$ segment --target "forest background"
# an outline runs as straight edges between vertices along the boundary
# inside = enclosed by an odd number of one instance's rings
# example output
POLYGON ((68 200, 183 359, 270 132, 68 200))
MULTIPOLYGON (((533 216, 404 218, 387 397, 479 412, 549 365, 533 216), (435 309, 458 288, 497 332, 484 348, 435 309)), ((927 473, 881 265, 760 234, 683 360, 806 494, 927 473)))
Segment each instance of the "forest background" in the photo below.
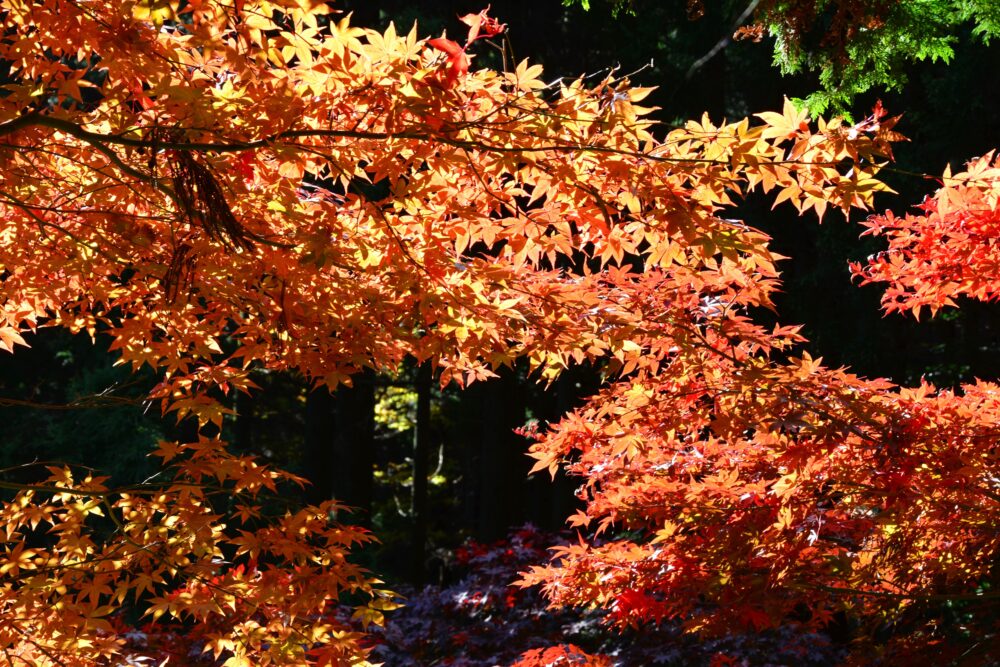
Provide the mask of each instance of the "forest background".
MULTIPOLYGON (((557 532, 575 508, 573 480, 532 475, 524 438, 515 432, 526 423, 555 421, 601 385, 600 368, 575 367, 546 388, 519 365, 464 391, 438 388, 425 371, 413 366, 393 377, 365 374, 331 396, 291 374, 260 371, 253 379, 262 389, 235 397, 222 432, 237 452, 251 454, 310 479, 302 500, 336 498, 357 509, 349 519, 371 527, 381 540, 357 558, 387 580, 415 585, 449 583, 466 539, 492 544, 526 524, 557 532)), ((661 108, 653 116, 667 127, 707 113, 715 120, 739 118, 758 111, 780 108, 784 97, 806 97, 818 88, 812 73, 784 77, 774 66, 770 43, 728 42, 746 3, 709 3, 694 17, 687 2, 639 2, 613 15, 609 5, 597 2, 588 10, 550 0, 494 2, 490 13, 508 24, 508 47, 516 60, 526 57, 544 65, 547 78, 606 75, 611 64, 638 85, 658 87, 646 102, 661 108)), ((794 260, 783 264, 784 290, 775 301, 784 321, 802 323, 811 348, 832 367, 847 366, 859 374, 914 385, 923 377, 942 387, 1000 375, 1000 312, 995 304, 971 303, 922 323, 879 311, 880 288, 853 286, 847 261, 864 259, 879 249, 879 241, 858 238, 858 227, 833 218, 820 226, 799 222, 792 213, 751 196, 740 208, 745 219, 774 236, 773 249, 794 260)), ((157 378, 114 367, 107 341, 44 328, 28 339, 31 348, 0 357, 0 403, 3 407, 4 437, 0 445, 0 469, 30 460, 67 462, 92 466, 122 484, 142 480, 156 470, 146 454, 162 438, 191 438, 193 426, 163 417, 142 398, 157 378)), ((912 142, 897 149, 894 169, 882 176, 900 195, 879 199, 877 208, 901 208, 931 192, 937 183, 921 175, 937 173, 949 163, 954 169, 992 145, 1000 134, 1000 111, 991 99, 986 72, 1000 71, 1000 46, 974 38, 971 25, 956 30, 953 62, 911 62, 901 72, 907 84, 898 90, 873 89, 852 99, 848 110, 862 117, 878 98, 889 111, 906 113, 899 127, 912 142)), ((464 2, 386 2, 341 2, 355 24, 381 29, 393 22, 404 29, 416 21, 425 36, 455 29, 454 16, 481 9, 464 2)), ((500 49, 480 48, 475 65, 504 66, 500 49)))

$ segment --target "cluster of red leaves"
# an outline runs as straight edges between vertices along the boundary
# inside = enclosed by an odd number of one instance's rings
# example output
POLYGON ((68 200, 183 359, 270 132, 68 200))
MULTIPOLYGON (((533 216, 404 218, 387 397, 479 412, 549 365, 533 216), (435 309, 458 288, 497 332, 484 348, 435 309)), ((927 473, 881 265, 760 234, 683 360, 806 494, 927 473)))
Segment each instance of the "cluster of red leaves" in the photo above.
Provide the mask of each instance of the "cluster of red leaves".
POLYGON ((524 653, 518 661, 513 663, 511 667, 560 667, 564 666, 593 667, 609 667, 613 663, 608 659, 589 655, 571 643, 542 649, 533 649, 524 653))
MULTIPOLYGON (((584 482, 579 494, 587 505, 570 522, 612 536, 604 541, 582 541, 558 549, 552 565, 527 571, 522 584, 541 584, 555 604, 599 604, 622 627, 677 617, 693 629, 719 634, 737 626, 756 631, 795 619, 809 627, 824 628, 837 612, 850 611, 869 635, 889 617, 897 631, 885 660, 961 654, 967 647, 946 641, 947 629, 935 611, 945 600, 965 606, 969 626, 991 632, 993 598, 987 591, 1000 549, 995 527, 1000 490, 1000 386, 984 381, 949 392, 926 384, 910 389, 828 368, 807 355, 782 362, 768 353, 794 339, 794 332, 763 332, 728 311, 741 307, 739 294, 708 306, 698 345, 673 345, 653 372, 639 371, 609 386, 586 405, 539 437, 532 449, 537 469, 554 468, 558 461, 584 482), (616 538, 612 527, 629 531, 616 538)), ((889 239, 889 249, 854 271, 868 282, 890 282, 884 301, 887 310, 938 310, 960 294, 990 301, 998 296, 997 213, 1000 173, 991 155, 972 162, 965 173, 945 175, 944 186, 922 205, 924 215, 873 216, 865 226, 889 239)), ((857 650, 858 661, 869 660, 870 647, 857 650)))
POLYGON ((1000 163, 991 153, 968 163, 966 170, 953 175, 949 168, 941 178, 942 187, 920 205, 921 214, 907 214, 901 218, 890 212, 869 218, 864 224, 867 228, 865 233, 885 237, 889 248, 869 259, 866 265, 854 264, 851 271, 864 283, 889 283, 881 302, 887 312, 910 311, 918 317, 924 307, 934 314, 942 307, 955 306, 955 297, 962 296, 989 302, 1000 297, 1000 163))
POLYGON ((395 667, 423 667, 430 664, 458 667, 488 667, 517 664, 519 660, 534 664, 587 664, 644 665, 675 664, 707 667, 730 655, 731 664, 796 664, 804 667, 833 665, 843 652, 822 634, 804 633, 792 623, 770 632, 736 632, 712 639, 685 634, 679 622, 665 622, 654 627, 647 625, 623 633, 603 623, 601 610, 572 608, 548 609, 538 589, 511 586, 517 572, 545 559, 551 547, 566 543, 567 534, 550 534, 528 525, 512 532, 506 539, 489 544, 470 542, 456 550, 443 585, 404 591, 406 606, 394 612, 386 626, 375 630, 371 660, 395 667))

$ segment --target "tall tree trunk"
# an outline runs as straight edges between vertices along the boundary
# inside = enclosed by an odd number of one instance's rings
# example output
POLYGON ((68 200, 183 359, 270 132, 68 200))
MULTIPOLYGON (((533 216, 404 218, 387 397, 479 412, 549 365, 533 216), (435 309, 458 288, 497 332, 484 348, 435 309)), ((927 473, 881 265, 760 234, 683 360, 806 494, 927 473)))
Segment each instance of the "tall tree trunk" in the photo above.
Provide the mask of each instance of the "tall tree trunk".
POLYGON ((342 386, 332 395, 324 389, 313 390, 307 398, 306 413, 306 452, 307 476, 312 483, 309 493, 310 501, 317 502, 333 498, 353 509, 355 513, 350 519, 353 523, 369 524, 372 507, 374 459, 375 455, 374 434, 374 372, 366 371, 354 376, 352 387, 342 386))
POLYGON ((417 403, 413 445, 412 525, 412 581, 418 585, 424 583, 426 576, 426 548, 428 536, 428 485, 430 446, 430 406, 432 375, 430 363, 425 362, 418 368, 416 378, 417 403))
POLYGON ((236 414, 234 422, 232 441, 233 450, 242 453, 251 453, 253 449, 253 428, 254 418, 253 409, 254 403, 253 396, 237 391, 234 398, 234 410, 236 414))
POLYGON ((334 497, 357 511, 351 522, 369 525, 371 520, 374 481, 373 477, 375 457, 374 424, 375 398, 375 373, 369 369, 353 377, 353 386, 340 388, 336 393, 336 433, 334 441, 334 454, 335 464, 332 470, 334 497))
POLYGON ((313 503, 318 503, 334 497, 333 472, 336 466, 334 448, 336 424, 335 413, 335 399, 327 389, 322 387, 313 390, 307 395, 305 425, 305 452, 304 461, 306 465, 305 477, 312 483, 307 489, 307 499, 313 503))
POLYGON ((519 384, 517 372, 503 369, 499 378, 484 383, 478 391, 482 402, 480 425, 479 486, 477 536, 483 540, 495 540, 504 537, 511 526, 525 522, 526 517, 525 495, 528 470, 530 466, 520 439, 513 430, 523 425, 524 417, 523 391, 519 384))
MULTIPOLYGON (((574 494, 580 480, 570 478, 560 469, 553 480, 547 471, 537 472, 529 478, 527 494, 528 506, 525 519, 545 529, 558 530, 565 527, 566 519, 580 505, 574 494)), ((544 424, 556 423, 582 403, 584 398, 596 392, 600 384, 600 377, 596 370, 588 366, 575 366, 565 371, 549 386, 530 399, 534 416, 544 424)), ((522 441, 521 452, 531 444, 522 441)))

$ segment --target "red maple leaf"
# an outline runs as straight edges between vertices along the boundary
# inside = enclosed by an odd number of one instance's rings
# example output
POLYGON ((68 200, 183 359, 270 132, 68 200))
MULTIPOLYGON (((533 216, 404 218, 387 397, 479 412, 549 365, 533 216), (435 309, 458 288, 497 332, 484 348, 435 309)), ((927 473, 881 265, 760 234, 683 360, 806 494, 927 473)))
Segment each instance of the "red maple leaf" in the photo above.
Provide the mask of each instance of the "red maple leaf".
POLYGON ((446 64, 442 83, 445 88, 450 88, 454 86, 459 77, 467 73, 470 63, 470 61, 463 47, 461 47, 455 42, 446 38, 442 37, 428 40, 428 45, 447 54, 446 64))
POLYGON ((253 166, 255 159, 252 152, 245 152, 238 157, 234 165, 235 171, 247 181, 252 181, 254 177, 254 170, 253 166))
POLYGON ((467 73, 470 65, 470 60, 465 50, 476 40, 494 36, 503 32, 506 28, 506 24, 501 24, 495 19, 488 16, 489 6, 477 14, 468 14, 458 19, 470 27, 465 45, 461 47, 458 43, 443 37, 428 40, 428 45, 447 54, 444 77, 441 83, 446 89, 454 86, 459 77, 467 73))
POLYGON ((492 37, 505 31, 507 24, 501 24, 494 18, 488 16, 489 5, 477 14, 468 14, 458 19, 470 27, 467 38, 466 47, 477 39, 492 37))

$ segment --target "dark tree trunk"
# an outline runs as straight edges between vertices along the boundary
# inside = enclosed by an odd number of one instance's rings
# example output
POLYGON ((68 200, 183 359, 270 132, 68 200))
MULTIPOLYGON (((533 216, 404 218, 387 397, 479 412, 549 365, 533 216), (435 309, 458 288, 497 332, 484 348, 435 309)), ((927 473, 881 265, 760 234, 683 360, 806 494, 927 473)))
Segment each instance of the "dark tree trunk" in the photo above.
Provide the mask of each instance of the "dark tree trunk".
POLYGON ((368 524, 370 520, 373 493, 374 445, 374 372, 367 371, 353 377, 353 387, 342 386, 332 395, 324 389, 313 390, 307 398, 306 413, 306 451, 307 477, 312 483, 309 493, 309 500, 316 502, 334 498, 351 508, 356 513, 350 518, 353 523, 368 524))
POLYGON ((375 455, 374 428, 375 394, 375 373, 369 370, 353 376, 353 387, 340 387, 335 395, 336 405, 336 435, 334 441, 334 452, 335 464, 332 470, 334 497, 357 511, 351 521, 368 525, 371 517, 373 493, 373 478, 375 455))
POLYGON ((479 428, 472 431, 480 434, 478 465, 479 469, 477 535, 480 540, 495 540, 504 537, 510 527, 525 522, 525 487, 529 462, 524 455, 523 441, 513 431, 524 423, 523 388, 519 386, 517 373, 506 369, 500 372, 500 378, 483 383, 477 391, 481 405, 479 428))
POLYGON ((232 441, 233 450, 242 453, 249 453, 253 451, 253 425, 254 419, 253 408, 254 404, 253 397, 237 390, 234 401, 235 418, 232 441))
POLYGON ((336 426, 335 411, 335 399, 326 388, 318 388, 308 394, 306 404, 305 431, 305 475, 311 484, 307 489, 307 497, 310 502, 318 503, 334 497, 333 472, 336 466, 334 448, 336 426))
POLYGON ((412 581, 419 585, 424 583, 426 576, 427 547, 429 518, 428 511, 428 484, 430 448, 430 415, 431 385, 433 378, 430 364, 425 362, 417 369, 416 382, 417 401, 413 445, 412 525, 412 581))
MULTIPOLYGON (((566 519, 579 505, 574 494, 580 480, 567 477, 561 469, 552 480, 548 471, 540 471, 529 478, 528 495, 530 503, 526 519, 544 529, 557 530, 564 528, 566 519)), ((551 386, 540 391, 531 401, 534 416, 544 424, 554 423, 583 403, 585 398, 596 392, 600 384, 599 374, 595 369, 588 367, 573 367, 563 372, 551 386)), ((531 445, 525 441, 523 449, 531 445)))

